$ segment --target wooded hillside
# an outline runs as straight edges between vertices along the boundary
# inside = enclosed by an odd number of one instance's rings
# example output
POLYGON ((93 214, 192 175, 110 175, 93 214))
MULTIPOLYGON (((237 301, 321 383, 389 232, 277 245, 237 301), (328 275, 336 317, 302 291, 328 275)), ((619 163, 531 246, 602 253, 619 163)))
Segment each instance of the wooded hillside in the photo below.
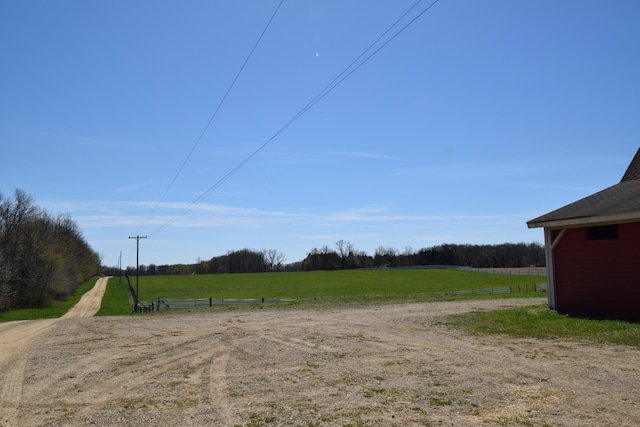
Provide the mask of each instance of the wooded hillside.
POLYGON ((75 222, 67 215, 53 217, 43 210, 37 207, 33 199, 21 190, 16 190, 13 199, 6 199, 0 193, 0 310, 16 308, 44 306, 54 300, 64 298, 73 293, 81 283, 99 271, 100 257, 86 242, 75 222))

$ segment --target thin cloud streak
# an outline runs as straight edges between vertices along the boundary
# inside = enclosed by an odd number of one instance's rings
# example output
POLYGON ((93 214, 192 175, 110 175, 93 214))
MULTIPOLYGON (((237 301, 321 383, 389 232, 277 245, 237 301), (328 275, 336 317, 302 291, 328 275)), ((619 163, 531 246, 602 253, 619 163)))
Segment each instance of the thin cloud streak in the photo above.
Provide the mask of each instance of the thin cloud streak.
MULTIPOLYGON (((534 217, 536 213, 513 214, 427 215, 417 215, 395 214, 383 208, 371 207, 347 210, 335 213, 318 213, 282 211, 273 211, 255 208, 238 207, 216 204, 199 204, 188 213, 169 226, 173 229, 207 227, 244 227, 259 228, 276 224, 283 225, 296 225, 339 226, 353 222, 375 224, 396 224, 463 222, 485 223, 490 222, 523 222, 534 217)), ((136 201, 126 202, 117 201, 113 202, 76 202, 58 203, 55 207, 72 211, 76 220, 85 228, 129 227, 136 228, 146 217, 146 210, 156 202, 146 201, 136 201)), ((172 220, 177 213, 185 209, 190 204, 185 202, 164 202, 159 205, 158 212, 147 225, 156 227, 172 220)))

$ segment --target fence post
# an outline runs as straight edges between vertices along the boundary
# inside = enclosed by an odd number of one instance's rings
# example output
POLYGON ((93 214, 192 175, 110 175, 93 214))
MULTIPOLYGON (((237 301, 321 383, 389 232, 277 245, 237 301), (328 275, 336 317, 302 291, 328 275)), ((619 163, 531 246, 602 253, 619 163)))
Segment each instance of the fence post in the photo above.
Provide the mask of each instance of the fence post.
POLYGON ((213 298, 211 296, 209 299, 209 307, 212 307, 213 304, 212 303, 213 298))

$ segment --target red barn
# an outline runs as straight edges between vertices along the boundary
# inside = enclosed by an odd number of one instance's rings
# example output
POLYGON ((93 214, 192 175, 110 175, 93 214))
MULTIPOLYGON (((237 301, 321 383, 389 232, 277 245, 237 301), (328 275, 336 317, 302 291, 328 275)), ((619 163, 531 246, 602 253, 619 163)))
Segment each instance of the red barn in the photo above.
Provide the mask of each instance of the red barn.
POLYGON ((529 228, 544 227, 549 307, 561 313, 588 316, 640 320, 640 151, 639 149, 622 179, 618 184, 527 222, 529 228))

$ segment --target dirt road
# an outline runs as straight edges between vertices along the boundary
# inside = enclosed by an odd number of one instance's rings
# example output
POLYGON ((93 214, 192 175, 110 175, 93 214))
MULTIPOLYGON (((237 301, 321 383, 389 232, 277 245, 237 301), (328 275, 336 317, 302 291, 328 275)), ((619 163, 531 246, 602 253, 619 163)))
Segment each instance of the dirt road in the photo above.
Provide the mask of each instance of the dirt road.
MULTIPOLYGON (((0 324, 0 376, 2 380, 0 387, 0 426, 25 425, 16 418, 22 399, 22 392, 25 372, 31 351, 36 348, 38 343, 58 320, 53 318, 48 320, 12 322, 0 324)), ((70 319, 94 316, 100 308, 101 302, 109 277, 102 277, 97 280, 93 288, 83 296, 79 302, 61 318, 70 319)))
POLYGON ((64 319, 73 318, 92 317, 99 311, 104 293, 105 292, 109 277, 100 277, 97 281, 93 288, 82 296, 79 302, 66 313, 62 318, 64 319))
POLYGON ((441 324, 444 314, 536 304, 543 300, 509 300, 295 308, 237 309, 214 312, 207 310, 115 317, 64 318, 56 321, 24 322, 0 325, 1 426, 147 425, 214 426, 501 426, 640 426, 640 351, 624 347, 598 347, 572 342, 527 340, 488 336, 469 336, 441 324), (15 328, 35 338, 29 341, 10 338, 15 328))

